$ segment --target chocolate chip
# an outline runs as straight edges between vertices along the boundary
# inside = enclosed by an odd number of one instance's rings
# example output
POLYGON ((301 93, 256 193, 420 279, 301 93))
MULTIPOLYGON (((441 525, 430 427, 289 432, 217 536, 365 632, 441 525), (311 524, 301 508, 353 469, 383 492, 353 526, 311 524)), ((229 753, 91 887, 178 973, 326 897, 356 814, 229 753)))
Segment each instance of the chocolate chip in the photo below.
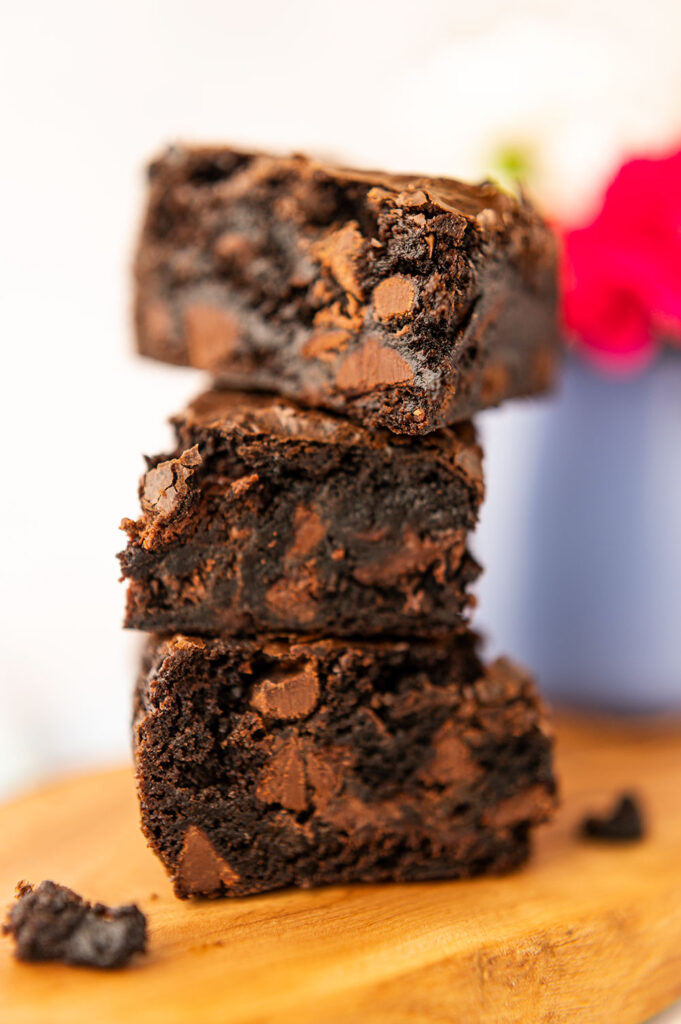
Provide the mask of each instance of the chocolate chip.
POLYGON ((401 275, 395 275, 381 281, 374 290, 373 297, 375 315, 381 320, 385 321, 404 316, 408 316, 411 312, 415 301, 416 291, 414 284, 407 278, 401 275))
POLYGON ((227 891, 239 881, 238 875, 218 853, 211 842, 202 830, 194 825, 190 825, 186 831, 175 875, 175 884, 179 894, 186 895, 197 891, 208 896, 215 896, 227 891))
POLYGON ((159 520, 169 519, 179 510, 186 500, 189 490, 187 482, 194 472, 203 462, 196 444, 190 449, 184 452, 177 458, 165 461, 148 471, 144 476, 141 495, 141 504, 143 511, 159 520))
POLYGON ((310 661, 298 670, 271 673, 273 678, 264 679, 253 687, 250 704, 265 717, 281 720, 294 720, 307 717, 313 712, 319 700, 320 690, 318 674, 314 663, 310 661))

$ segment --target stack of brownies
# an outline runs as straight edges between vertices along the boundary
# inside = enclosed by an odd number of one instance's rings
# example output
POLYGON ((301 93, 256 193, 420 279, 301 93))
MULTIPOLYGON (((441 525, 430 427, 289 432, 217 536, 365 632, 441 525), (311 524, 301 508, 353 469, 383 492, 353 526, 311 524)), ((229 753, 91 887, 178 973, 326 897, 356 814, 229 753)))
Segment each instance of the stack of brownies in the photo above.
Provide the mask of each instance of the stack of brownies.
POLYGON ((505 398, 542 391, 552 379, 557 359, 555 253, 551 234, 528 203, 491 186, 334 169, 298 156, 285 158, 206 147, 172 149, 150 167, 150 198, 136 262, 138 346, 145 355, 210 371, 214 386, 173 419, 174 449, 151 459, 140 486, 141 517, 124 521, 129 543, 119 559, 129 584, 125 625, 151 632, 136 693, 134 732, 143 832, 170 872, 177 895, 240 895, 291 885, 454 877, 510 869, 526 858, 531 827, 548 817, 556 799, 550 734, 530 677, 504 658, 485 666, 469 624, 470 586, 481 571, 467 548, 483 496, 481 454, 470 415, 505 398))

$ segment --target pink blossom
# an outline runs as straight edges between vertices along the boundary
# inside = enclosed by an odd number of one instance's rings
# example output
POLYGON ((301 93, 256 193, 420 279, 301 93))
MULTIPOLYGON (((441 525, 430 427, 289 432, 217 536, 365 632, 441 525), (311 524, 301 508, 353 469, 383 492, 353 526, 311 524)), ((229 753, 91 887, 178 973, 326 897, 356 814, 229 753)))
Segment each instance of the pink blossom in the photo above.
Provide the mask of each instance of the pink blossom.
POLYGON ((563 313, 566 326, 596 359, 624 369, 637 366, 651 358, 660 340, 681 340, 681 152, 659 159, 637 159, 623 165, 605 195, 602 207, 590 224, 564 232, 563 313))

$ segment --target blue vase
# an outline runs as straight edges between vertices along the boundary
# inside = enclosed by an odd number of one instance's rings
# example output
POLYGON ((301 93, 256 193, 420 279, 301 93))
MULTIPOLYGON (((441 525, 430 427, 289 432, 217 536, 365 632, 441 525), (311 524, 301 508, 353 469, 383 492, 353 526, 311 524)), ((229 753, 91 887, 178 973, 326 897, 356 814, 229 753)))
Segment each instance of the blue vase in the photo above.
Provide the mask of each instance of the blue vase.
POLYGON ((681 709, 681 352, 669 351, 636 378, 606 378, 575 355, 568 358, 559 394, 540 402, 516 403, 480 418, 487 455, 488 500, 477 540, 477 551, 487 573, 480 588, 480 620, 494 650, 505 650, 534 669, 545 692, 555 700, 627 711, 681 709))

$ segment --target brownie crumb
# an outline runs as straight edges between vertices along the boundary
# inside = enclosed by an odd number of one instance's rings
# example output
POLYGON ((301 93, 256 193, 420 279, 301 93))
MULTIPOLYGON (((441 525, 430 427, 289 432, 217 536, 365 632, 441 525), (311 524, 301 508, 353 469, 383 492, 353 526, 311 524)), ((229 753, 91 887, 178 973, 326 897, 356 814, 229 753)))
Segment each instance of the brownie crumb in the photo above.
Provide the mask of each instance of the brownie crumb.
POLYGON ((639 802, 632 794, 622 794, 614 806, 610 814, 602 816, 586 816, 582 822, 580 832, 584 838, 604 840, 623 843, 637 841, 643 838, 645 830, 642 811, 639 802))
POLYGON ((2 926, 2 933, 13 937, 16 945, 15 954, 18 959, 26 961, 59 961, 65 964, 103 968, 118 968, 126 965, 133 954, 146 951, 146 917, 134 904, 111 908, 100 903, 91 904, 69 889, 50 881, 44 881, 36 888, 22 880, 16 887, 17 902, 9 909, 7 920, 2 926))

